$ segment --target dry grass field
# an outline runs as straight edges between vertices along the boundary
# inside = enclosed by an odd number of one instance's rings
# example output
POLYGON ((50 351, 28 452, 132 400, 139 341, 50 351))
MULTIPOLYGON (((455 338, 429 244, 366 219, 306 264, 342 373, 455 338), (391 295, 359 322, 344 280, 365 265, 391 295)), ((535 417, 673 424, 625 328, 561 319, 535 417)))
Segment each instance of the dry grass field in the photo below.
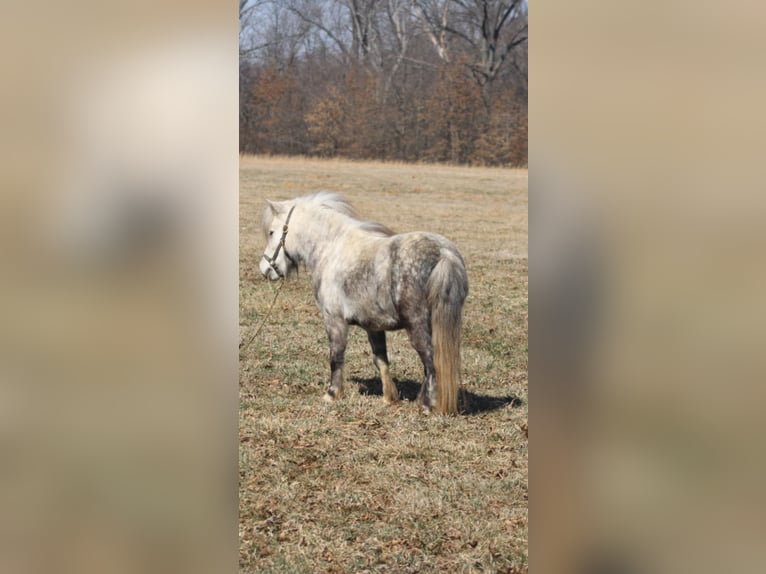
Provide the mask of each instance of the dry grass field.
POLYGON ((262 331, 240 355, 240 570, 244 572, 527 572, 527 331, 528 315, 527 248, 527 170, 253 157, 243 157, 240 164, 240 336, 247 341, 267 311, 278 285, 262 279, 257 267, 265 244, 258 224, 267 199, 286 199, 322 189, 340 192, 350 199, 364 219, 379 221, 398 231, 429 230, 448 236, 465 255, 471 290, 464 308, 462 414, 456 417, 420 414, 414 402, 422 376, 422 366, 403 331, 387 334, 391 371, 403 400, 396 406, 385 406, 364 331, 352 327, 346 354, 346 396, 331 406, 320 400, 329 378, 328 345, 307 272, 286 283, 262 331))

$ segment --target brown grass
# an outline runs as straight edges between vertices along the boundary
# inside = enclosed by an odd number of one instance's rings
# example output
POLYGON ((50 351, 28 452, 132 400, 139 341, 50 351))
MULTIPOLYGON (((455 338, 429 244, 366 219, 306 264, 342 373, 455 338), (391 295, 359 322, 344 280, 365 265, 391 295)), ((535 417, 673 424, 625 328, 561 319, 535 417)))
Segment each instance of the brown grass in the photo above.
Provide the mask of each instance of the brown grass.
POLYGON ((346 394, 342 400, 329 406, 320 399, 329 377, 327 342, 306 272, 285 285, 264 329, 242 355, 240 377, 240 569, 245 572, 526 572, 527 557, 527 170, 252 157, 240 160, 240 314, 242 338, 247 341, 270 305, 276 285, 261 279, 257 266, 264 246, 258 226, 265 199, 285 199, 323 188, 344 193, 367 219, 380 221, 398 231, 427 230, 441 233, 453 240, 466 258, 471 289, 464 309, 462 373, 464 414, 457 417, 422 416, 413 402, 422 376, 422 367, 404 332, 388 333, 391 371, 403 400, 396 407, 383 404, 381 387, 363 331, 352 328, 346 355, 346 394))

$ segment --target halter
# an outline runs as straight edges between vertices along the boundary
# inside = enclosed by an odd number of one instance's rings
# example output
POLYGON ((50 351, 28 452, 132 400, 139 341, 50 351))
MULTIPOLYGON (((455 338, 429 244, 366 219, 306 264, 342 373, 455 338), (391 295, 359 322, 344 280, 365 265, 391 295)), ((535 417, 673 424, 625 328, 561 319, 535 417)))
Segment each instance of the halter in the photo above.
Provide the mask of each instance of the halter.
POLYGON ((272 256, 270 257, 264 253, 262 257, 268 262, 271 267, 277 274, 279 278, 284 278, 284 276, 280 271, 276 264, 276 260, 279 254, 280 250, 284 249, 285 256, 292 264, 292 265, 297 267, 297 263, 288 253, 285 246, 285 240, 287 235, 289 222, 294 209, 295 209, 295 205, 293 205, 290 210, 283 226, 283 232, 279 243, 272 256))

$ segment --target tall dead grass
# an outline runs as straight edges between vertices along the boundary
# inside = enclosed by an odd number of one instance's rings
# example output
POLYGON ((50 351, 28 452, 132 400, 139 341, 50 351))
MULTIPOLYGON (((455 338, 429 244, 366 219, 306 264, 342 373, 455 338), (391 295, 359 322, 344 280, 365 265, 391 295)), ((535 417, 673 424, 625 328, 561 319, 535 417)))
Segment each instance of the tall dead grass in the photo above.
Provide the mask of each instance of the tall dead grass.
POLYGON ((422 376, 422 366, 402 331, 388 334, 391 369, 402 399, 398 406, 386 405, 363 330, 352 329, 346 356, 347 392, 343 400, 327 406, 320 398, 329 375, 327 340, 306 273, 286 284, 263 330, 244 353, 240 364, 240 569, 245 572, 525 572, 527 560, 527 175, 525 170, 251 157, 241 160, 240 237, 240 290, 242 339, 255 328, 271 302, 275 285, 261 279, 257 267, 263 246, 258 224, 265 198, 284 199, 323 188, 346 194, 364 217, 385 223, 399 232, 421 229, 440 232, 454 241, 466 259, 471 286, 463 317, 462 406, 465 412, 460 417, 422 416, 414 403, 422 376))

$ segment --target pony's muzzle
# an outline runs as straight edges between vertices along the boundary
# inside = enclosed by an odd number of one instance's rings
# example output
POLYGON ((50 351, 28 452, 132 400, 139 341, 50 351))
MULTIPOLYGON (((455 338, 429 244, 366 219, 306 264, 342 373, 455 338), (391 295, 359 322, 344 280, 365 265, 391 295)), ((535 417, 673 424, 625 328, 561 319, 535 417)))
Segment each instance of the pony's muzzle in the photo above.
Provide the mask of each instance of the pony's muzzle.
POLYGON ((265 258, 262 258, 259 264, 259 269, 263 276, 273 281, 277 280, 280 278, 277 273, 265 258))

